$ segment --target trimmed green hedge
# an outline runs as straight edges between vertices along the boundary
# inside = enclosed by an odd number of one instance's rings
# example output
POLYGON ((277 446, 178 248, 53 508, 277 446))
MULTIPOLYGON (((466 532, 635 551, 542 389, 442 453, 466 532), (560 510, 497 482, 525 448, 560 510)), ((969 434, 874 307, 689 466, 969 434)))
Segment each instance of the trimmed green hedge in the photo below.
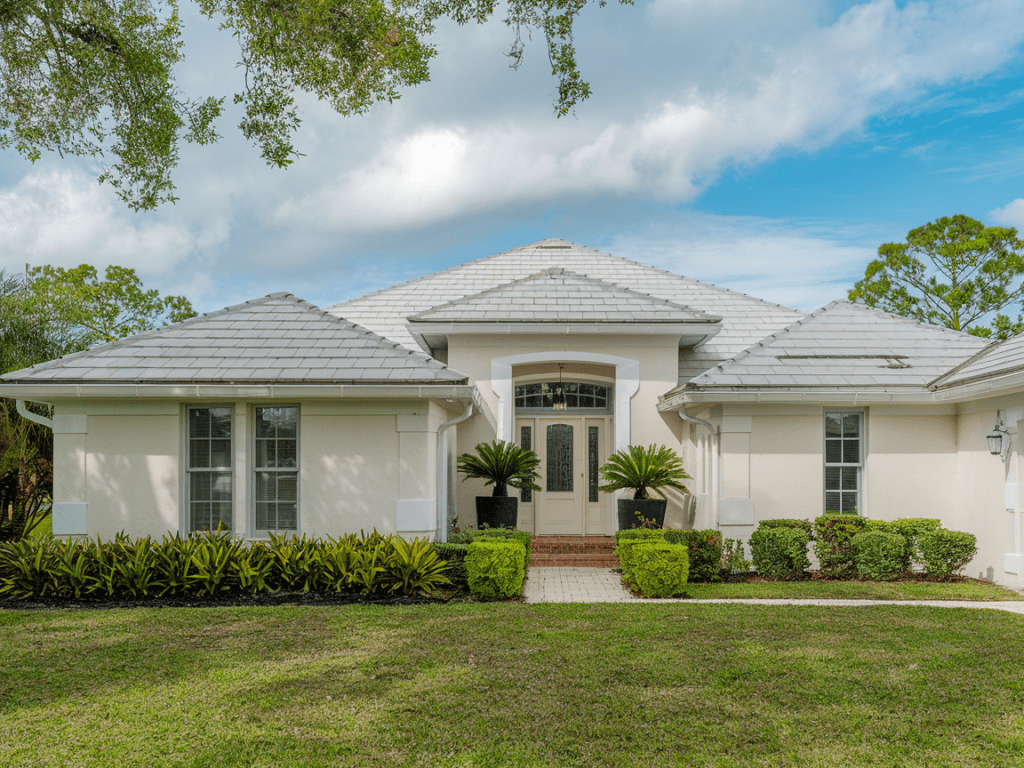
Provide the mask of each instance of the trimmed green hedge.
POLYGON ((79 598, 94 598, 199 595, 286 590, 331 592, 427 594, 450 581, 445 575, 447 564, 429 541, 418 539, 407 541, 395 535, 382 536, 375 531, 371 534, 350 535, 328 540, 294 536, 272 536, 268 542, 248 542, 231 537, 227 532, 167 537, 156 543, 150 537, 135 539, 119 534, 113 541, 36 538, 0 544, 0 591, 19 599, 55 595, 79 598))
POLYGON ((469 587, 472 597, 479 599, 507 599, 521 595, 526 569, 526 548, 516 540, 488 537, 480 537, 469 544, 465 561, 469 587))
POLYGON ((759 521, 759 528, 771 529, 778 528, 793 528, 801 530, 805 532, 809 539, 813 538, 813 530, 812 523, 807 520, 778 518, 759 521))
POLYGON ((689 556, 687 546, 654 540, 638 540, 631 548, 633 557, 631 582, 645 598, 662 598, 683 595, 689 574, 689 556))
POLYGON ((689 581, 696 583, 713 583, 722 581, 723 539, 720 531, 708 530, 666 530, 664 540, 668 543, 686 546, 689 554, 689 581))
POLYGON ((927 573, 934 576, 950 576, 956 573, 968 563, 977 554, 976 537, 972 534, 962 532, 940 529, 922 533, 916 538, 927 573))
POLYGON ((819 563, 820 573, 833 578, 847 579, 854 578, 857 572, 852 545, 853 538, 864 531, 869 521, 865 518, 851 515, 827 514, 815 519, 813 524, 815 536, 814 550, 819 563))
POLYGON ((941 529, 940 519, 920 518, 901 518, 885 524, 884 530, 899 534, 905 537, 907 544, 906 565, 907 570, 911 569, 911 564, 923 565, 924 562, 917 544, 918 537, 922 534, 941 529))
POLYGON ((526 531, 521 531, 511 528, 499 528, 470 529, 451 536, 449 542, 467 545, 481 538, 500 539, 507 539, 517 541, 524 546, 526 553, 526 566, 529 567, 531 552, 531 534, 526 531))
POLYGON ((763 521, 750 537, 750 545, 754 567, 760 576, 772 579, 784 579, 798 577, 811 566, 808 556, 809 535, 803 526, 765 526, 772 521, 763 521))
POLYGON ((880 581, 894 579, 906 570, 907 539, 898 533, 892 533, 881 530, 872 530, 857 534, 850 541, 857 573, 862 579, 880 581))

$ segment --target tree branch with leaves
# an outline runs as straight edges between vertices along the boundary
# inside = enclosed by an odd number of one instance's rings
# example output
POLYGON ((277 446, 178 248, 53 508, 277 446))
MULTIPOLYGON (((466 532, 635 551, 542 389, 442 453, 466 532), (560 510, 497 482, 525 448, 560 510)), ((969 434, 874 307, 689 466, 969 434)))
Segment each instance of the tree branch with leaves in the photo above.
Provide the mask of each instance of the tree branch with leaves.
MULTIPOLYGON (((12 148, 34 162, 46 152, 111 160, 100 175, 132 209, 145 210, 175 200, 172 173, 178 162, 181 141, 207 145, 220 139, 215 124, 223 112, 226 96, 187 96, 175 82, 174 69, 185 57, 178 0, 0 0, 0 149, 12 148)), ((494 0, 195 0, 200 12, 236 36, 246 84, 233 100, 246 112, 239 126, 270 166, 285 168, 299 155, 292 141, 301 121, 295 98, 300 91, 313 94, 342 115, 361 114, 378 102, 393 102, 405 90, 429 80, 429 62, 437 50, 428 40, 438 19, 449 18, 460 24, 488 22, 497 12, 494 0)), ((561 117, 592 94, 578 69, 573 41, 573 26, 587 0, 510 0, 504 21, 516 34, 509 54, 514 68, 523 60, 523 32, 538 28, 545 35, 550 66, 559 86, 554 111, 561 117)))

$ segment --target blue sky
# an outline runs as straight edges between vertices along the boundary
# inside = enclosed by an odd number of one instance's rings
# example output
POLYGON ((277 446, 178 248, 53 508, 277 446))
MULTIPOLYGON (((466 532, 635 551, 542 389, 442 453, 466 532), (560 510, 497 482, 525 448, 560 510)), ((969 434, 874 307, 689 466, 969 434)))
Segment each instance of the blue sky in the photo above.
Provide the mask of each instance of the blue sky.
MULTIPOLYGON (((881 242, 903 239, 909 229, 941 216, 964 212, 988 223, 1024 228, 1024 9, 1006 0, 931 3, 729 0, 653 0, 630 7, 586 8, 577 31, 578 56, 595 94, 569 117, 555 120, 550 105, 554 88, 540 39, 528 44, 526 64, 514 73, 503 54, 512 38, 503 24, 439 28, 431 82, 362 117, 341 118, 308 97, 300 100, 304 122, 295 142, 304 155, 287 172, 268 169, 233 126, 239 115, 226 114, 219 146, 186 148, 176 178, 181 202, 147 214, 132 214, 95 180, 96 165, 48 156, 33 166, 12 153, 0 154, 0 268, 20 271, 26 264, 121 264, 137 268, 148 286, 187 295, 202 312, 282 289, 324 305, 544 237, 561 237, 806 310, 845 296, 881 242)), ((192 96, 230 94, 238 87, 233 41, 186 8, 187 55, 178 81, 192 96)))

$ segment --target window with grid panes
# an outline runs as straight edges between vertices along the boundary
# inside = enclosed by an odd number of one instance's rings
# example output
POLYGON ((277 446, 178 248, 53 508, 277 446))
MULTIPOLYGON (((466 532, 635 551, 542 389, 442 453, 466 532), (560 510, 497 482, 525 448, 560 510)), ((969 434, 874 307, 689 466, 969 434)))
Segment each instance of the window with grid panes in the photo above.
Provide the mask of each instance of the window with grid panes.
POLYGON ((198 407, 187 409, 188 443, 187 447, 188 523, 190 531, 232 530, 233 479, 232 462, 232 407, 198 407))
POLYGON ((858 514, 863 464, 862 456, 863 416, 862 412, 825 412, 825 456, 824 469, 825 513, 858 514))
POLYGON ((299 408, 295 406, 256 407, 254 475, 255 479, 255 527, 257 531, 297 531, 297 502, 298 468, 297 461, 299 408))

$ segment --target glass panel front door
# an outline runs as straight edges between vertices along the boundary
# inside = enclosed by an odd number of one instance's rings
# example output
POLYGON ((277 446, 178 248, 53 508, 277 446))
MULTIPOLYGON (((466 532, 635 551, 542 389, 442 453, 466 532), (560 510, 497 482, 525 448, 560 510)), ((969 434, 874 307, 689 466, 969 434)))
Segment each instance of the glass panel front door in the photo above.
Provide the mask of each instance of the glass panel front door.
POLYGON ((546 492, 572 493, 574 488, 573 478, 574 460, 574 426, 567 424, 549 424, 546 428, 547 449, 546 474, 546 492))

